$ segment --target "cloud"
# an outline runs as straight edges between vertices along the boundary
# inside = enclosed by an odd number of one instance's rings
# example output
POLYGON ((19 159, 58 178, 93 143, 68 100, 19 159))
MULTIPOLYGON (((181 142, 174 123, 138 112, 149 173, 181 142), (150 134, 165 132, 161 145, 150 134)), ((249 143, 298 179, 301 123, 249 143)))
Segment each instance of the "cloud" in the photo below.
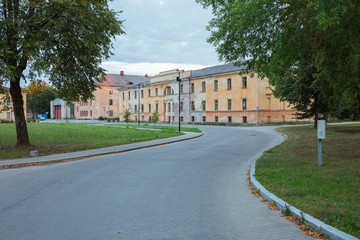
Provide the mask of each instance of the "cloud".
POLYGON ((103 68, 107 70, 107 73, 113 73, 118 74, 122 71, 129 75, 143 75, 147 74, 153 76, 160 72, 174 69, 189 70, 195 70, 203 68, 208 67, 208 65, 193 64, 179 63, 181 64, 175 63, 170 63, 148 62, 144 62, 132 63, 126 62, 110 61, 106 61, 101 64, 103 68))

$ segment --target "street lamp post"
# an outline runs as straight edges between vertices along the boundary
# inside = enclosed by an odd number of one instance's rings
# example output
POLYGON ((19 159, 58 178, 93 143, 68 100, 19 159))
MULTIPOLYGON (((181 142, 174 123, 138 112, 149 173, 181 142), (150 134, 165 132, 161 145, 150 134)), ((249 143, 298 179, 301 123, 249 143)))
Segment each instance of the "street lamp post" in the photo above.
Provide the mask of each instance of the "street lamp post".
POLYGON ((140 125, 140 96, 141 98, 140 93, 140 83, 138 86, 138 95, 137 93, 138 97, 138 125, 140 125))
POLYGON ((181 132, 181 123, 180 119, 181 121, 180 114, 181 108, 180 95, 181 91, 180 90, 180 82, 181 84, 180 71, 179 73, 179 77, 178 75, 177 80, 179 84, 179 100, 178 98, 179 104, 179 113, 178 117, 179 125, 179 132, 181 132))

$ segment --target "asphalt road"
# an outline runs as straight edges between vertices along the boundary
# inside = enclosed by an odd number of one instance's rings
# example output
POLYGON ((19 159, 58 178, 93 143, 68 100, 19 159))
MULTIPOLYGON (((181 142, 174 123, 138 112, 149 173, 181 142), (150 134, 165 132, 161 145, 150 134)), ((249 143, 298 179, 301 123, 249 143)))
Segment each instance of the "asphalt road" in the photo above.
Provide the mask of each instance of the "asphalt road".
POLYGON ((246 182, 246 173, 252 160, 258 157, 261 152, 281 142, 282 136, 267 128, 243 127, 202 127, 205 135, 197 139, 119 154, 51 165, 4 170, 0 171, 0 239, 116 239, 309 239, 296 225, 279 216, 279 213, 267 209, 266 204, 251 194, 246 182))

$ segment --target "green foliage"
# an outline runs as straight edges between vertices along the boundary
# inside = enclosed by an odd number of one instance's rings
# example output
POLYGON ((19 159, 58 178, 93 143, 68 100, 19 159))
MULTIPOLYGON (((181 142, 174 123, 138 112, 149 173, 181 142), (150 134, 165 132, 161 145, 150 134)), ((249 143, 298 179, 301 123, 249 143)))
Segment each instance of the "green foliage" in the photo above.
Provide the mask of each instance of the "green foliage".
POLYGON ((157 111, 153 112, 151 120, 154 124, 155 125, 159 120, 159 112, 156 110, 157 111))
POLYGON ((129 108, 125 109, 124 110, 124 120, 127 124, 128 123, 130 122, 130 118, 131 112, 129 108))
POLYGON ((54 100, 56 97, 56 91, 52 88, 47 88, 46 90, 36 93, 35 95, 29 96, 27 103, 28 110, 35 114, 38 113, 43 113, 50 112, 50 101, 54 100))
POLYGON ((246 72, 256 71, 262 77, 268 77, 271 84, 275 86, 274 95, 279 98, 294 105, 297 110, 304 113, 301 117, 317 116, 320 112, 325 115, 338 109, 338 102, 345 96, 357 106, 360 106, 360 76, 359 72, 360 60, 360 14, 359 9, 360 2, 347 0, 277 1, 264 0, 244 1, 196 0, 205 7, 211 7, 214 15, 207 28, 212 33, 208 41, 215 46, 221 60, 241 65, 246 64, 246 72))
MULTIPOLYGON (((7 93, 5 93, 0 99, 0 113, 3 112, 11 111, 13 110, 11 98, 9 94, 7 93)), ((1 86, 0 88, 1 90, 1 86)))
POLYGON ((65 101, 69 102, 82 100, 84 102, 93 97, 92 93, 96 87, 95 82, 99 81, 98 76, 104 75, 104 69, 100 67, 101 60, 111 57, 111 41, 116 35, 123 34, 122 21, 117 19, 117 13, 109 9, 107 0, 69 0, 55 1, 39 0, 35 1, 15 0, 0 0, 0 86, 10 82, 10 93, 13 101, 17 130, 18 144, 29 144, 29 141, 23 108, 23 102, 21 94, 20 78, 36 79, 44 74, 49 80, 65 101), (24 69, 30 70, 28 76, 24 76, 24 69))
POLYGON ((100 116, 99 115, 98 120, 104 120, 104 117, 100 116))

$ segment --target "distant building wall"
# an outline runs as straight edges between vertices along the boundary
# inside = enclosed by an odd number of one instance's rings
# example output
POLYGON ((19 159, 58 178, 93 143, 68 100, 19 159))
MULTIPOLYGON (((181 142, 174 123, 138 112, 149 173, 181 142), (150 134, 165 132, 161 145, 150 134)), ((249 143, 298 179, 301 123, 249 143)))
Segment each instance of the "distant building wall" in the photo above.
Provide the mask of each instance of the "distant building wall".
POLYGON ((122 120, 124 114, 124 110, 129 108, 131 112, 131 120, 145 122, 150 121, 153 112, 158 108, 159 114, 159 121, 164 122, 178 122, 179 116, 179 101, 178 99, 179 85, 176 79, 180 74, 181 82, 181 97, 180 102, 182 105, 180 113, 180 119, 185 122, 204 123, 240 123, 247 124, 283 122, 292 122, 296 121, 295 116, 296 111, 293 110, 289 103, 278 100, 272 94, 271 87, 267 78, 263 79, 259 78, 256 73, 243 74, 239 75, 240 69, 230 65, 222 65, 194 71, 185 71, 173 70, 162 72, 151 78, 150 82, 146 84, 126 87, 117 89, 119 96, 119 115, 122 120), (142 90, 143 96, 140 95, 142 90))
MULTIPOLYGON (((6 93, 4 94, 0 94, 0 119, 13 120, 15 120, 14 112, 13 107, 13 103, 12 103, 9 91, 9 88, 0 86, 0 87, 4 89, 6 93), (5 102, 3 102, 4 96, 5 98, 7 94, 10 98, 10 100, 5 102), (5 107, 8 110, 1 110, 5 107)), ((27 93, 23 92, 22 91, 23 102, 24 102, 23 106, 25 118, 27 115, 27 93)))

